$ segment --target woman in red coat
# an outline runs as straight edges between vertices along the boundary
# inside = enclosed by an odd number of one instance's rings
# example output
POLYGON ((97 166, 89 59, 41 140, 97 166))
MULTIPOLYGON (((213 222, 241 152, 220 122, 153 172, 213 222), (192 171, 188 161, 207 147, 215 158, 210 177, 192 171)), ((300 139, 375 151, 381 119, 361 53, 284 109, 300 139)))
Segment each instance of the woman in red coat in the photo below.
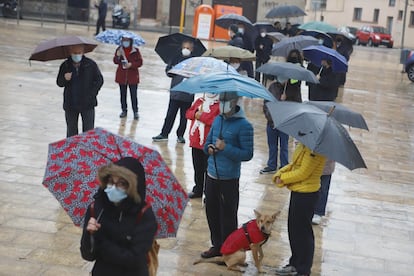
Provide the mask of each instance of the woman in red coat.
POLYGON ((139 72, 138 68, 142 66, 143 60, 141 55, 139 49, 133 46, 133 39, 129 37, 121 37, 121 44, 116 50, 113 60, 114 63, 118 65, 115 81, 119 84, 120 90, 120 96, 122 112, 119 118, 123 118, 127 116, 127 87, 129 86, 132 107, 134 114, 134 119, 138 120, 139 116, 138 114, 138 110, 137 89, 139 81, 139 72))
POLYGON ((206 138, 210 130, 212 124, 215 118, 219 113, 219 102, 218 95, 206 93, 204 97, 198 98, 186 112, 186 118, 191 120, 191 124, 189 133, 190 145, 192 148, 192 156, 194 172, 194 177, 195 185, 189 195, 190 198, 198 198, 202 197, 204 186, 204 182, 207 166, 208 155, 205 154, 203 150, 206 138))

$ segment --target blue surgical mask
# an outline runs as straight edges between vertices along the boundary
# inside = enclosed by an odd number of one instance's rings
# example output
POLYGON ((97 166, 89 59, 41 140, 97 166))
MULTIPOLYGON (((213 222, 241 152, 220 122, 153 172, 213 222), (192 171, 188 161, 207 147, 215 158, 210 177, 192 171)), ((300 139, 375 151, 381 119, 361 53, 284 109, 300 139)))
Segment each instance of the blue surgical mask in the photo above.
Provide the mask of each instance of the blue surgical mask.
POLYGON ((130 41, 129 40, 127 41, 122 41, 122 45, 125 49, 126 48, 130 47, 130 41))
POLYGON ((114 185, 108 185, 106 189, 104 190, 109 200, 114 203, 117 203, 121 201, 127 197, 127 195, 125 191, 118 188, 114 185))
POLYGON ((81 54, 72 54, 71 57, 72 61, 76 63, 79 63, 82 59, 83 55, 81 54))

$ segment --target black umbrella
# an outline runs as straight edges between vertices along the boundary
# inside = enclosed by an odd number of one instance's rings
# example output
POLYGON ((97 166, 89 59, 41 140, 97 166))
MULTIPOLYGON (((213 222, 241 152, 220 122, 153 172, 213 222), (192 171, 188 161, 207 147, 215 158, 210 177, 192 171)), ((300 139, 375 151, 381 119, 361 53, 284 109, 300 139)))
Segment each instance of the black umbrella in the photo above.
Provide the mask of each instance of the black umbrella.
POLYGON ((333 44, 333 39, 331 35, 327 33, 321 31, 313 30, 305 30, 300 33, 302 35, 303 35, 315 37, 317 40, 322 39, 323 41, 322 45, 323 45, 329 48, 333 48, 334 42, 333 44))
POLYGON ((249 19, 242 15, 234 14, 226 14, 219 17, 215 20, 215 24, 220 27, 228 29, 232 24, 241 24, 245 27, 245 31, 243 35, 250 41, 251 45, 247 45, 246 49, 248 50, 252 50, 253 48, 254 42, 258 34, 255 27, 249 19))
POLYGON ((306 15, 306 13, 300 8, 294 5, 285 5, 283 6, 279 6, 275 7, 267 13, 265 17, 268 18, 282 18, 297 17, 306 15))
POLYGON ((267 30, 266 31, 266 33, 277 32, 277 30, 271 23, 265 22, 257 22, 253 24, 256 29, 256 30, 258 33, 263 29, 267 30))
POLYGON ((169 64, 173 58, 177 56, 182 47, 182 43, 185 41, 192 41, 194 44, 194 48, 192 52, 192 56, 200 56, 206 51, 205 47, 199 39, 180 33, 176 33, 164 36, 163 36, 158 39, 155 49, 156 52, 166 64, 169 64))

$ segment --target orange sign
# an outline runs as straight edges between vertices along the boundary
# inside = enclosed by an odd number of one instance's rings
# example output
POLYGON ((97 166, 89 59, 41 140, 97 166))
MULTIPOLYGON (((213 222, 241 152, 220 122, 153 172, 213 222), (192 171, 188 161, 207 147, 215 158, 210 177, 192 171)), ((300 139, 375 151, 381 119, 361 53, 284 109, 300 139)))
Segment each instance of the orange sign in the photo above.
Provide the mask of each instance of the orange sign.
MULTIPOLYGON (((225 14, 231 14, 231 13, 235 14, 242 15, 243 9, 242 7, 233 6, 221 5, 214 5, 215 16, 215 20, 216 19, 225 14)), ((230 38, 228 34, 228 30, 215 25, 214 28, 214 32, 213 36, 215 40, 229 40, 230 38)))

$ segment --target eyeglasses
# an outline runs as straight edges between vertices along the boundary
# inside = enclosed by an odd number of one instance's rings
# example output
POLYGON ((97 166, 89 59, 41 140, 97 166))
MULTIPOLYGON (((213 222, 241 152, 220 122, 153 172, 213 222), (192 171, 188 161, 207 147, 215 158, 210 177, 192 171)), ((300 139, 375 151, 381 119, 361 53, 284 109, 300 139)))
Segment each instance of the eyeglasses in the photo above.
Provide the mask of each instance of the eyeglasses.
POLYGON ((125 191, 127 190, 129 186, 128 182, 124 179, 120 177, 115 177, 111 176, 108 180, 108 184, 107 185, 108 187, 112 187, 114 185, 118 188, 123 190, 125 191))

